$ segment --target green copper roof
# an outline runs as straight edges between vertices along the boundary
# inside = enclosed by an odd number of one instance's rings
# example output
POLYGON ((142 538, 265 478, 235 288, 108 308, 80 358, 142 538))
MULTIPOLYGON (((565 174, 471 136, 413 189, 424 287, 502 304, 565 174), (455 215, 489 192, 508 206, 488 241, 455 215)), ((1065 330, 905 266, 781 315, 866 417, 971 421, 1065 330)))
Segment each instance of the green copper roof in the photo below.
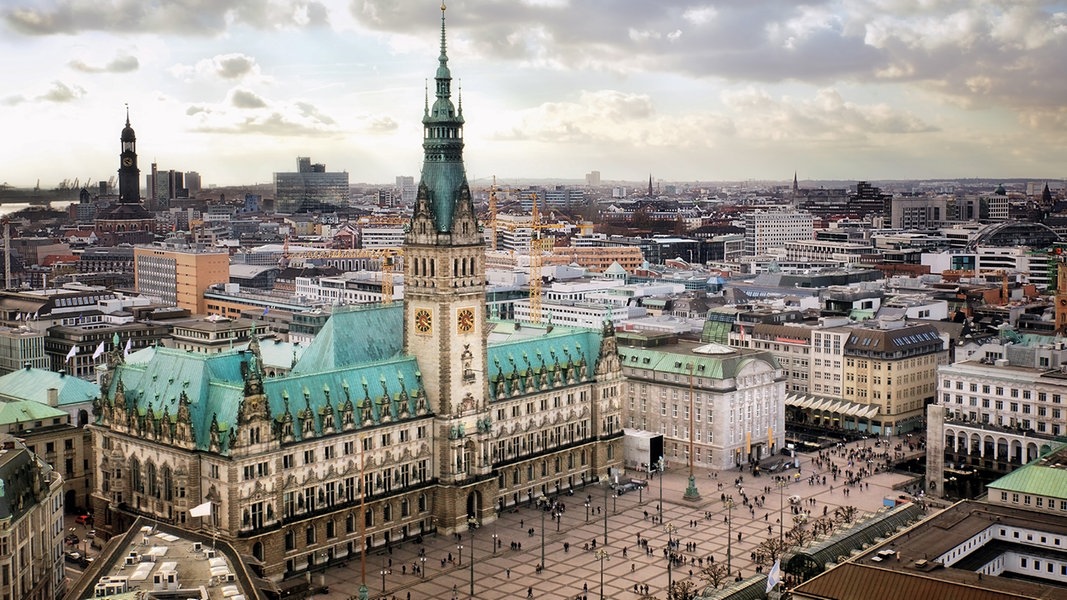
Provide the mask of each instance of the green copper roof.
POLYGON ((442 4, 439 64, 435 76, 435 100, 432 108, 427 106, 423 117, 424 131, 424 160, 420 184, 420 194, 424 185, 429 195, 429 205, 437 232, 451 232, 456 205, 461 198, 461 192, 467 185, 462 154, 464 144, 462 132, 464 120, 462 114, 462 99, 458 112, 451 99, 451 76, 447 62, 444 6, 442 4))
POLYGON ((244 383, 241 373, 241 364, 252 355, 236 351, 208 354, 157 347, 147 362, 121 364, 111 381, 107 393, 108 399, 114 399, 119 380, 123 384, 128 404, 136 407, 138 414, 145 415, 150 410, 159 419, 164 413, 172 420, 177 417, 180 394, 185 393, 189 401, 190 421, 196 431, 198 449, 207 450, 210 444, 208 433, 213 419, 218 421, 221 443, 224 449, 228 447, 228 429, 236 423, 238 407, 244 396, 244 383))
MULTIPOLYGON (((379 360, 334 370, 309 373, 265 380, 264 387, 272 417, 279 422, 288 414, 293 418, 293 439, 304 439, 300 418, 310 410, 313 417, 312 422, 315 435, 322 435, 328 424, 332 423, 335 430, 340 431, 343 427, 343 415, 347 402, 351 402, 356 428, 366 425, 367 418, 375 425, 388 419, 396 421, 416 414, 419 397, 425 398, 425 392, 416 360, 412 357, 400 357, 390 360, 379 360)), ((424 403, 424 407, 428 412, 430 407, 424 403)))
MULTIPOLYGON (((987 486, 991 490, 1003 491, 1063 499, 1067 499, 1067 446, 1060 446, 1058 449, 994 481, 987 486)), ((1041 439, 1043 443, 1050 443, 1041 439)))
POLYGON ((23 368, 0 377, 0 398, 22 399, 29 400, 48 405, 48 389, 56 389, 58 393, 58 407, 74 404, 87 403, 99 396, 99 387, 94 383, 75 377, 43 369, 31 368, 23 368))
POLYGON ((402 349, 403 305, 398 303, 387 305, 376 305, 365 307, 339 308, 333 313, 292 370, 292 375, 303 375, 336 369, 348 366, 395 358, 399 356, 402 349))
POLYGON ((601 331, 595 330, 554 326, 550 331, 543 327, 524 325, 516 329, 514 321, 495 321, 492 337, 499 341, 491 341, 488 347, 488 369, 490 382, 512 381, 516 378, 540 373, 544 368, 551 378, 557 371, 561 372, 573 368, 582 370, 586 378, 593 378, 600 351, 601 331))
POLYGON ((53 419, 61 419, 61 423, 67 423, 68 414, 63 411, 33 400, 11 400, 9 401, 0 401, 0 425, 8 425, 16 423, 29 423, 30 427, 34 427, 34 421, 41 421, 43 425, 52 425, 53 419))
POLYGON ((690 373, 689 364, 693 365, 693 375, 697 377, 706 377, 714 379, 732 379, 747 365, 756 361, 766 362, 777 370, 778 364, 774 356, 766 352, 741 352, 735 349, 730 353, 703 355, 694 353, 632 347, 622 347, 618 350, 622 367, 648 369, 663 373, 672 373, 688 377, 690 373))

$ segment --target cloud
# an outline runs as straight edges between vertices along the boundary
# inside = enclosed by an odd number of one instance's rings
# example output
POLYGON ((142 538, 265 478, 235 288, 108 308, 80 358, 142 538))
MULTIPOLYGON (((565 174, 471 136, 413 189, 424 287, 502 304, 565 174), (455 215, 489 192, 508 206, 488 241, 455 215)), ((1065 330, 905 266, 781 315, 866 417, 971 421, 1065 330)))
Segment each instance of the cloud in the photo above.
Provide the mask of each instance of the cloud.
POLYGON ((196 78, 206 79, 217 78, 225 80, 236 80, 248 77, 254 77, 263 81, 268 79, 260 77, 260 67, 255 58, 241 53, 219 54, 213 57, 200 60, 194 65, 175 65, 169 69, 172 74, 186 81, 190 81, 196 78))
POLYGON ((499 129, 491 137, 498 140, 527 140, 561 144, 615 144, 660 146, 671 145, 712 145, 734 130, 730 120, 714 114, 688 115, 681 117, 657 115, 650 96, 639 94, 629 94, 613 90, 581 91, 577 102, 550 102, 516 115, 516 122, 499 129))
POLYGON ((137 58, 133 56, 125 54, 120 54, 102 66, 90 65, 80 59, 73 59, 68 64, 72 69, 86 73, 122 73, 136 71, 139 67, 139 62, 137 58))
POLYGON ((19 95, 13 95, 4 98, 0 100, 0 104, 7 106, 15 106, 24 102, 27 100, 25 96, 19 95))
POLYGON ((786 96, 775 98, 764 90, 753 87, 743 89, 722 93, 722 101, 736 124, 740 136, 753 140, 776 141, 792 140, 829 141, 856 143, 878 134, 917 134, 938 131, 937 127, 926 122, 910 112, 896 109, 884 104, 859 104, 845 100, 835 88, 819 89, 811 99, 805 99, 786 96))
POLYGON ((173 0, 151 3, 140 0, 59 0, 48 7, 20 6, 2 9, 0 16, 13 30, 26 35, 74 34, 86 31, 100 31, 120 33, 166 33, 190 36, 213 36, 222 34, 232 25, 243 25, 262 30, 297 27, 320 27, 328 24, 328 10, 322 2, 311 0, 173 0))
POLYGON ((251 91, 240 89, 236 89, 231 92, 229 101, 232 106, 242 109, 253 109, 264 108, 268 105, 263 98, 251 91))
POLYGON ((77 85, 71 86, 58 81, 54 81, 51 88, 45 93, 37 97, 37 99, 58 103, 65 103, 74 101, 86 94, 84 89, 77 85))
POLYGON ((750 86, 722 94, 722 108, 682 114, 659 114, 650 96, 609 90, 583 91, 575 102, 550 102, 517 114, 490 137, 499 141, 532 141, 553 144, 574 144, 626 148, 639 153, 658 147, 672 147, 683 152, 692 149, 722 147, 737 143, 765 144, 769 142, 815 142, 849 147, 872 144, 888 135, 923 134, 938 131, 937 127, 906 111, 895 109, 885 104, 862 104, 846 100, 835 88, 818 89, 810 98, 776 97, 761 88, 750 86))
MULTIPOLYGON (((1067 55, 1067 9, 1061 0, 854 0, 764 0, 756 2, 669 0, 590 0, 566 3, 493 2, 470 0, 459 10, 447 11, 450 49, 478 58, 564 73, 586 71, 626 76, 646 72, 674 74, 687 78, 761 84, 803 82, 820 87, 892 82, 925 92, 933 92, 954 105, 977 108, 1002 108, 1017 112, 1056 111, 1067 96, 1067 78, 1063 77, 1063 57, 1067 55)), ((389 0, 353 0, 349 8, 354 18, 367 28, 433 44, 437 22, 422 4, 389 0)))
POLYGON ((283 102, 273 102, 247 89, 235 88, 229 92, 222 102, 215 104, 194 104, 187 107, 184 114, 191 119, 191 128, 195 131, 205 133, 244 134, 258 134, 272 136, 332 137, 342 135, 334 119, 325 114, 313 104, 305 101, 283 102))

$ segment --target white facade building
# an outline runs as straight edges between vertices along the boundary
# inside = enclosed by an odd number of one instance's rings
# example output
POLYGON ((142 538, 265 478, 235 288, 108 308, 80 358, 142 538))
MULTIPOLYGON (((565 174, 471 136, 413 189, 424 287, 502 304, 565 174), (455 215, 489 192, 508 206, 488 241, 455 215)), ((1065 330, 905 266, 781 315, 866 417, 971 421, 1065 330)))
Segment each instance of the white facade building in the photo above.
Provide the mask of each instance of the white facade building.
POLYGON ((758 255, 767 254, 771 248, 784 248, 787 242, 802 240, 812 240, 814 236, 814 220, 812 215, 807 213, 786 211, 766 212, 761 211, 744 214, 745 242, 745 255, 758 255))
POLYGON ((729 469, 771 456, 782 447, 784 436, 785 376, 771 354, 712 344, 707 345, 680 344, 663 348, 644 348, 620 346, 619 353, 626 381, 624 392, 623 426, 664 434, 664 456, 669 466, 681 468, 689 464, 689 447, 693 446, 693 465, 703 468, 729 469))
POLYGON ((1067 412, 1067 374, 1061 366, 1067 355, 1063 348, 1050 345, 1034 347, 988 343, 967 360, 940 367, 937 403, 927 409, 928 448, 927 469, 928 493, 940 496, 944 492, 953 497, 981 493, 975 486, 973 475, 978 472, 1003 474, 1033 460, 1056 445, 1055 438, 1064 435, 1067 412), (966 481, 973 489, 960 489, 966 481))
MULTIPOLYGON (((328 304, 332 305, 377 303, 382 302, 382 273, 371 271, 357 271, 329 277, 297 277, 295 283, 295 298, 306 300, 311 304, 328 304)), ((393 300, 397 301, 403 299, 403 275, 394 272, 392 276, 393 300)))
MULTIPOLYGON (((593 303, 542 302, 542 323, 546 323, 591 329, 601 329, 607 320, 616 325, 632 318, 647 316, 646 308, 632 306, 615 306, 593 303)), ((529 300, 519 300, 514 303, 514 320, 521 322, 531 322, 529 300)))

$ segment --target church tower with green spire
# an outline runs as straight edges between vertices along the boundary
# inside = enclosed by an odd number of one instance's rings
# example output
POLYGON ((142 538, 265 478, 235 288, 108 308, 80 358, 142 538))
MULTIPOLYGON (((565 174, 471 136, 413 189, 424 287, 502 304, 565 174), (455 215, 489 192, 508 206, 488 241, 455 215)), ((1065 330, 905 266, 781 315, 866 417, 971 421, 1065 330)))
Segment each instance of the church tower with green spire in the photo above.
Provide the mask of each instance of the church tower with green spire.
MULTIPOLYGON (((414 208, 405 238, 404 350, 417 358, 428 401, 436 417, 436 474, 443 485, 453 487, 456 497, 442 503, 446 506, 464 505, 463 495, 468 495, 468 515, 478 516, 481 511, 480 502, 470 502, 471 491, 463 489, 492 471, 488 453, 486 359, 487 355, 484 240, 478 224, 463 162, 463 130, 462 99, 458 109, 452 100, 452 81, 446 49, 445 7, 442 3, 440 53, 435 78, 433 104, 427 96, 423 119, 424 162, 414 208)), ((447 530, 464 519, 463 513, 438 516, 447 530)))

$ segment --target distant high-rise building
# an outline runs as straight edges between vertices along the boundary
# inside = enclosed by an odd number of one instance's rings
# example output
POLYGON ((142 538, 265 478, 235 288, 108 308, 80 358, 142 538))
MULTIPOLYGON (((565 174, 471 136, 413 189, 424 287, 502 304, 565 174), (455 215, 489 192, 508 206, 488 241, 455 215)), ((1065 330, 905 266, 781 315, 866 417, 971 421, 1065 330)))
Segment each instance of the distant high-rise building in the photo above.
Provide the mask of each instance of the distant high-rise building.
POLYGON ((799 189, 794 180, 793 193, 795 197, 794 204, 797 208, 823 218, 841 218, 862 219, 876 217, 888 217, 890 214, 892 194, 883 194, 880 189, 864 181, 858 182, 855 194, 844 188, 833 188, 799 189))
POLYGON ((787 241, 810 240, 814 238, 814 220, 812 215, 807 213, 790 211, 762 212, 744 214, 745 228, 745 242, 744 246, 746 255, 759 255, 766 254, 770 248, 784 248, 787 241))
POLYGON ((192 197, 199 193, 202 188, 201 177, 199 173, 195 171, 190 171, 185 173, 185 181, 187 192, 189 197, 192 197))
POLYGON ((274 173, 275 208, 276 212, 289 213, 313 211, 348 205, 350 200, 349 176, 347 172, 326 172, 326 166, 320 163, 312 164, 310 157, 297 157, 297 172, 278 172, 274 173))
POLYGON ((948 202, 947 211, 948 221, 978 221, 984 223, 1000 222, 1009 220, 1009 198, 1003 186, 999 186, 992 194, 984 194, 976 196, 961 196, 953 198, 948 202))
POLYGON ((599 186, 601 182, 601 173, 595 170, 586 174, 585 179, 586 185, 591 186, 599 186))
POLYGON ((941 196, 935 197, 921 196, 904 196, 892 198, 891 203, 891 228, 896 229, 935 229, 948 219, 947 197, 941 196))
POLYGON ((413 204, 415 200, 417 191, 417 187, 413 176, 396 176, 396 182, 397 194, 401 201, 405 206, 413 204))
POLYGON ((229 282, 229 256, 226 252, 201 250, 196 248, 162 247, 135 247, 134 256, 135 285, 138 293, 158 297, 167 305, 188 309, 195 314, 207 314, 204 292, 210 285, 229 282))
MULTIPOLYGON (((152 163, 150 173, 146 176, 147 208, 154 211, 165 211, 169 209, 173 200, 180 198, 187 198, 191 195, 185 184, 185 174, 179 171, 171 170, 159 170, 157 163, 152 163)), ((191 172, 197 179, 197 190, 200 186, 199 175, 195 172, 191 172)))

